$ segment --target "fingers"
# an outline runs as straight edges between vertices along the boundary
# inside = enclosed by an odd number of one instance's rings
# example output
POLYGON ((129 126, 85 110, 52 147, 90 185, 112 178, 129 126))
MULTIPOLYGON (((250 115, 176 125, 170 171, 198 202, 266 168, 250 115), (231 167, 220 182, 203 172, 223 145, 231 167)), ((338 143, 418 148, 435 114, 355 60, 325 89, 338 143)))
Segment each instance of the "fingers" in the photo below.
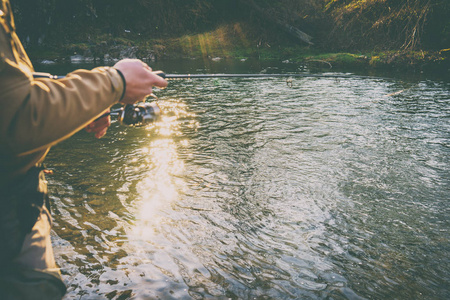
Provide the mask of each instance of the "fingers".
POLYGON ((111 119, 109 115, 101 118, 95 121, 94 121, 86 126, 85 130, 90 133, 92 132, 95 133, 95 138, 99 138, 103 137, 106 133, 108 128, 111 124, 111 119))
POLYGON ((122 73, 125 79, 126 85, 125 94, 121 102, 128 104, 132 104, 143 99, 148 95, 152 93, 152 87, 157 86, 163 88, 167 86, 167 81, 152 72, 152 69, 145 63, 136 59, 125 59, 116 63, 114 67, 122 73))
POLYGON ((104 129, 100 131, 95 133, 95 137, 98 139, 99 139, 105 135, 107 131, 108 128, 107 127, 105 128, 104 129))
POLYGON ((151 72, 152 76, 152 79, 154 83, 153 86, 157 86, 158 87, 163 88, 167 87, 168 83, 166 80, 155 73, 153 72, 151 72))
POLYGON ((157 75, 157 73, 153 72, 152 68, 147 65, 146 63, 142 62, 144 68, 145 74, 144 78, 147 82, 148 88, 151 90, 152 87, 155 86, 163 88, 167 86, 168 82, 163 78, 157 75))
POLYGON ((111 119, 110 116, 105 116, 101 118, 92 122, 88 125, 87 125, 86 129, 88 132, 92 132, 97 131, 105 127, 109 127, 111 123, 111 119))
POLYGON ((143 62, 144 68, 149 69, 147 70, 152 71, 152 68, 148 66, 145 62, 143 62))

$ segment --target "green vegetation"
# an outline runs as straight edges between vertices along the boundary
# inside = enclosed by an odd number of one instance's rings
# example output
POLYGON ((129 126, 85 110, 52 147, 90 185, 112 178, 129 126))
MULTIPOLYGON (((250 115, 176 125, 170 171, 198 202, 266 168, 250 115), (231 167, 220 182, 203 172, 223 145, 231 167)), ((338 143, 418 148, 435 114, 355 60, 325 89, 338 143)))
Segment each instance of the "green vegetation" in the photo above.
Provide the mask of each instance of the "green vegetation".
POLYGON ((281 0, 268 1, 236 0, 223 1, 219 0, 138 0, 127 3, 117 0, 74 0, 70 1, 38 0, 34 1, 12 0, 19 34, 33 59, 56 59, 78 54, 104 60, 106 55, 111 58, 130 56, 146 59, 161 59, 187 57, 206 57, 253 58, 298 61, 327 65, 374 67, 397 66, 420 68, 431 66, 449 68, 450 26, 450 2, 446 0, 281 0), (312 37, 313 46, 302 40, 290 29, 295 28, 312 37))

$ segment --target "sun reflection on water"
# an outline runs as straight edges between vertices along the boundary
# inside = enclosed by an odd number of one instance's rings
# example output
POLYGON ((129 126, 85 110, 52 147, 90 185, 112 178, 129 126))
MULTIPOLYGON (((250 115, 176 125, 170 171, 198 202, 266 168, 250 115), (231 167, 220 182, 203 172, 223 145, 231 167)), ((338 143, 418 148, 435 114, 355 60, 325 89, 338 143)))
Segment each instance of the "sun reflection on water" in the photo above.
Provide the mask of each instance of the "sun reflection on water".
POLYGON ((159 122, 145 129, 148 130, 151 137, 147 146, 141 149, 148 171, 144 174, 143 178, 136 186, 137 197, 136 208, 136 219, 135 223, 128 234, 129 239, 146 242, 150 240, 158 230, 159 226, 170 221, 164 212, 180 199, 180 195, 185 188, 186 184, 182 176, 185 167, 183 160, 179 158, 178 151, 178 147, 186 147, 189 142, 185 139, 174 139, 182 134, 180 127, 181 126, 180 119, 190 115, 187 111, 186 105, 181 102, 164 102, 163 107, 164 114, 159 122))

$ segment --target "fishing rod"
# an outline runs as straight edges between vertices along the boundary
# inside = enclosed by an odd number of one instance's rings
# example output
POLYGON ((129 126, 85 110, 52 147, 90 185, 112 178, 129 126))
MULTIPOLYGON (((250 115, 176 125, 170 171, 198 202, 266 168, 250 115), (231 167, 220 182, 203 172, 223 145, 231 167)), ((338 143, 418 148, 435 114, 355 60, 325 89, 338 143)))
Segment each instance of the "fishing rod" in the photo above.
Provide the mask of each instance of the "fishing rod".
MULTIPOLYGON (((186 79, 196 79, 219 78, 275 78, 304 77, 327 78, 356 78, 354 77, 362 78, 360 77, 367 78, 368 76, 347 75, 343 74, 322 74, 300 73, 277 73, 273 74, 261 73, 239 74, 228 74, 224 73, 208 74, 167 74, 161 71, 155 71, 153 73, 167 80, 186 79)), ((53 75, 49 73, 41 72, 34 72, 33 75, 34 78, 39 78, 60 79, 65 78, 65 76, 53 75)))
POLYGON ((154 73, 159 76, 167 80, 182 79, 194 79, 217 78, 273 78, 282 77, 286 78, 293 77, 305 77, 328 78, 356 78, 354 77, 363 78, 368 78, 368 76, 362 76, 339 74, 321 74, 299 73, 285 73, 281 74, 277 73, 273 74, 262 73, 244 74, 226 74, 222 73, 214 74, 166 74, 161 71, 155 71, 154 73))
MULTIPOLYGON (((97 120, 109 115, 118 116, 119 123, 128 126, 140 126, 151 123, 157 120, 161 114, 161 110, 156 102, 141 102, 137 104, 128 104, 121 108, 113 110, 102 115, 95 120, 97 120)), ((321 74, 299 73, 271 74, 264 73, 242 74, 167 74, 161 71, 155 71, 153 73, 167 80, 188 79, 223 78, 277 78, 282 77, 286 78, 297 77, 335 78, 352 78, 356 77, 361 78, 365 78, 368 76, 361 76, 338 74, 321 74)), ((32 77, 37 78, 62 79, 66 76, 53 75, 49 73, 39 72, 35 72, 32 77)))

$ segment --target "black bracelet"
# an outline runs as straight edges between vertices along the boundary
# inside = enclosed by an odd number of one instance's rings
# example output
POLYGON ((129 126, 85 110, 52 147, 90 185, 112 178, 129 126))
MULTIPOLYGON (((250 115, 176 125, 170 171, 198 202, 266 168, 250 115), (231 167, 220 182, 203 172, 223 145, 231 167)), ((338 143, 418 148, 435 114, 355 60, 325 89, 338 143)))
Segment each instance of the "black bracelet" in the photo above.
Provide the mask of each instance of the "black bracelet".
POLYGON ((124 97, 126 90, 126 81, 124 76, 122 72, 119 70, 115 68, 115 69, 118 73, 122 79, 124 88, 123 87, 123 92, 119 101, 121 101, 124 97))

